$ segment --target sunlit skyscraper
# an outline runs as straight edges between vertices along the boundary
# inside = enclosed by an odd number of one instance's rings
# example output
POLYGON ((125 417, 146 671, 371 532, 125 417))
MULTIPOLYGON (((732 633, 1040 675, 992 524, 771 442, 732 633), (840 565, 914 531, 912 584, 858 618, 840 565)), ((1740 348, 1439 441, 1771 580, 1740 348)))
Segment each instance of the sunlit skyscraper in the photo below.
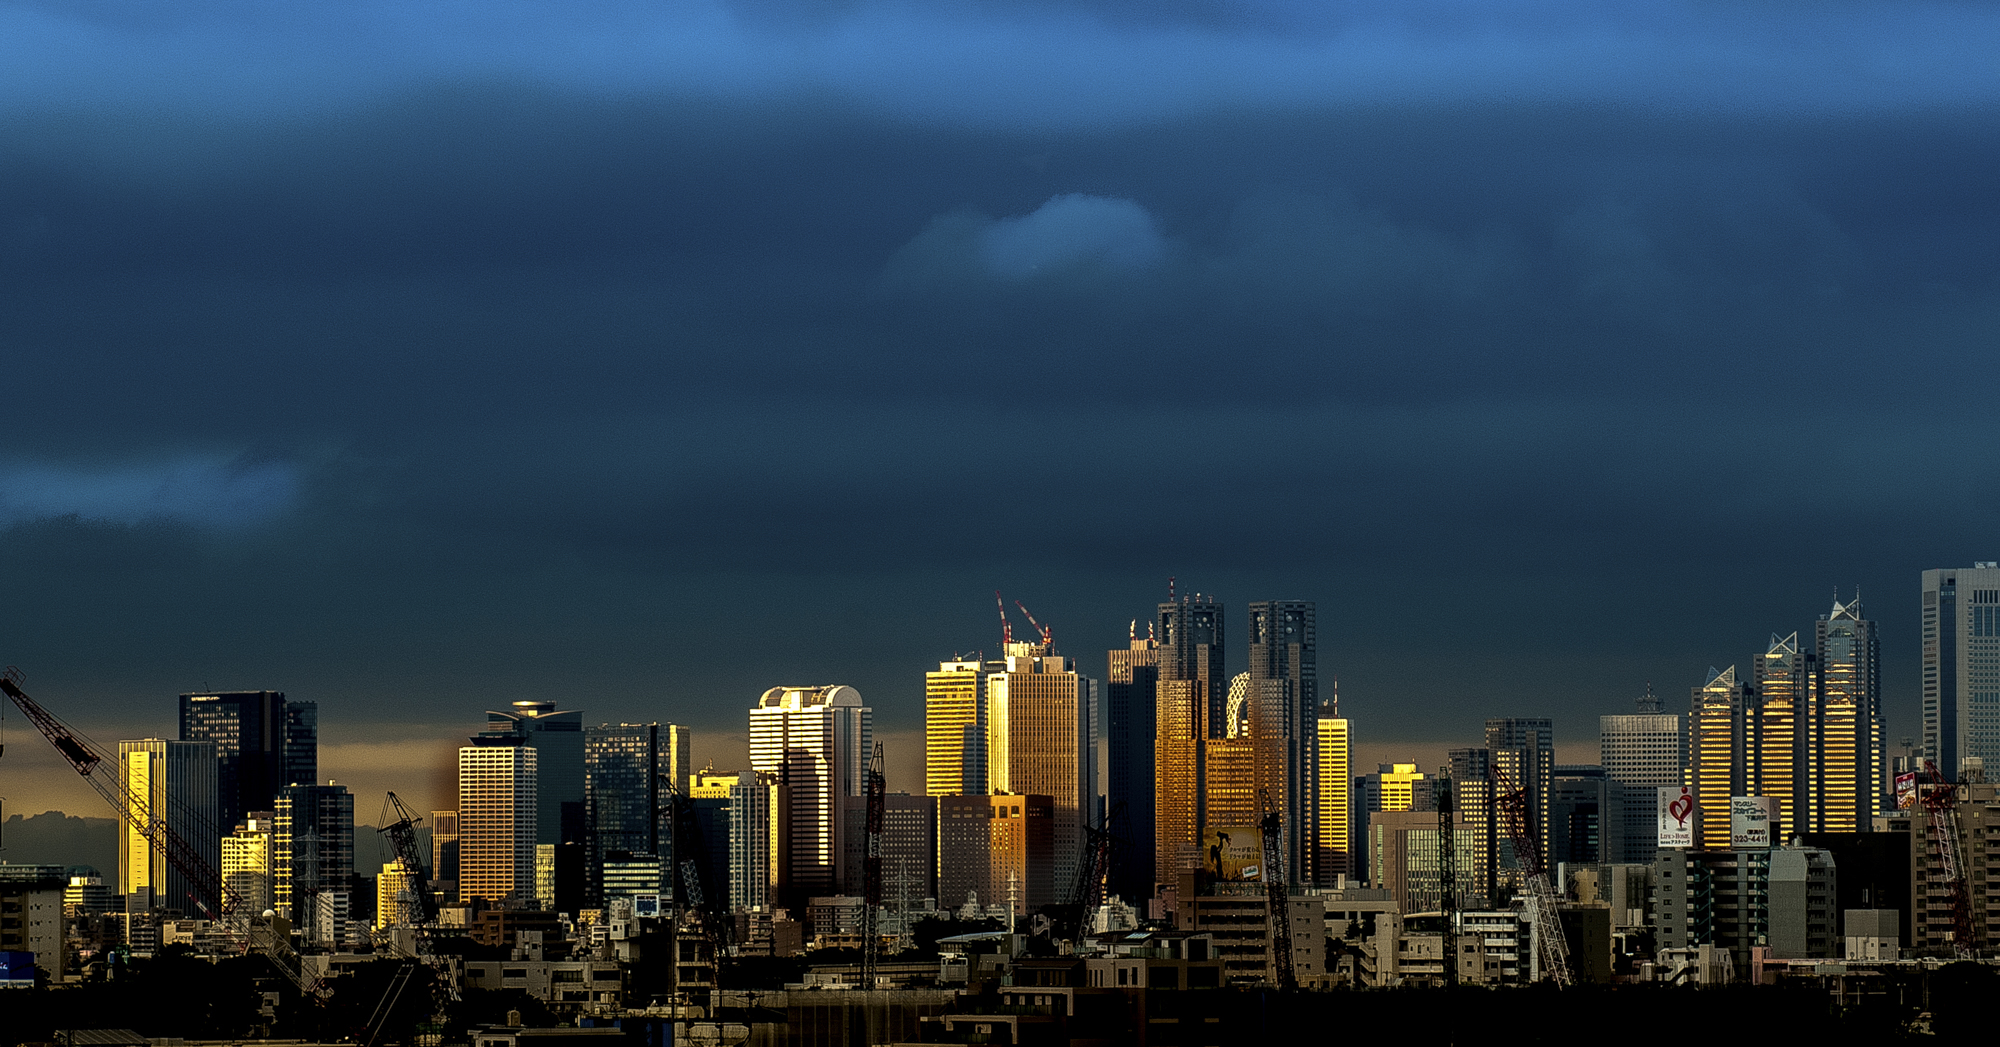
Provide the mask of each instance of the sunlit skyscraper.
POLYGON ((1155 723, 1155 827, 1154 874, 1156 882, 1175 883, 1182 865, 1196 860, 1205 816, 1205 740, 1220 733, 1225 720, 1226 685, 1223 608, 1197 594, 1159 605, 1155 630, 1160 644, 1155 723))
POLYGON ((806 899, 861 887, 842 883, 849 835, 859 823, 849 813, 865 809, 866 776, 872 744, 872 712, 852 686, 831 685, 812 687, 774 687, 763 694, 749 716, 749 754, 753 770, 773 774, 781 790, 780 805, 785 821, 779 850, 785 867, 776 875, 784 895, 777 903, 803 911, 806 899))
POLYGON ((1340 875, 1354 875, 1359 871, 1354 860, 1354 829, 1352 817, 1352 747, 1349 721, 1340 715, 1337 688, 1334 698, 1324 706, 1317 720, 1319 775, 1317 796, 1318 816, 1318 853, 1315 864, 1324 882, 1340 875))
MULTIPOLYGON (((126 791, 145 808, 144 817, 163 822, 192 846, 211 868, 218 866, 220 843, 217 748, 213 741, 171 741, 158 738, 119 742, 119 769, 126 791)), ((220 918, 221 912, 204 913, 202 908, 220 905, 220 898, 196 896, 197 886, 166 860, 165 853, 129 824, 121 822, 119 836, 119 872, 116 892, 129 898, 150 898, 150 904, 140 903, 137 910, 153 907, 178 910, 192 918, 220 918)))
POLYGON ((936 671, 925 673, 925 750, 927 795, 936 796, 986 793, 988 789, 986 743, 987 724, 985 667, 976 659, 955 659, 941 663, 936 671))
POLYGON ((458 816, 459 896, 462 901, 530 900, 535 894, 535 853, 538 823, 538 749, 514 738, 509 745, 496 740, 459 748, 458 772, 459 794, 458 816))
POLYGON ((1811 794, 1808 771, 1817 706, 1816 699, 1818 676, 1813 653, 1801 651, 1797 632, 1781 637, 1773 633, 1767 651, 1754 659, 1755 698, 1748 715, 1745 739, 1746 783, 1755 793, 1776 802, 1776 839, 1807 830, 1803 820, 1811 794))
POLYGON ((1688 719, 1688 759, 1685 775, 1702 822, 1698 843, 1705 849, 1725 849, 1729 846, 1731 797, 1750 794, 1750 771, 1757 761, 1751 731, 1754 722, 1752 710, 1753 690, 1738 679, 1735 665, 1723 670, 1709 669, 1705 684, 1691 689, 1688 719))
POLYGON ((1094 789, 1089 715, 1094 681, 1082 676, 1068 659, 1054 653, 1045 643, 1009 643, 1004 661, 987 676, 987 780, 992 793, 1048 795, 1054 803, 1051 818, 1056 883, 1071 884, 1082 845, 1084 818, 1093 812, 1094 789))
MULTIPOLYGON (((1869 831, 1874 813, 1884 806, 1887 771, 1884 752, 1878 642, 1873 621, 1864 618, 1858 592, 1854 600, 1843 605, 1836 596, 1830 612, 1819 617, 1815 627, 1817 658, 1816 704, 1806 762, 1809 796, 1802 827, 1807 831, 1824 833, 1869 831)), ((2000 694, 2000 676, 1972 676, 1976 694, 1982 686, 2000 694)), ((1991 643, 2000 643, 2000 603, 1991 604, 1994 609, 1991 643)), ((1975 644, 1989 637, 1973 636, 1975 644)))

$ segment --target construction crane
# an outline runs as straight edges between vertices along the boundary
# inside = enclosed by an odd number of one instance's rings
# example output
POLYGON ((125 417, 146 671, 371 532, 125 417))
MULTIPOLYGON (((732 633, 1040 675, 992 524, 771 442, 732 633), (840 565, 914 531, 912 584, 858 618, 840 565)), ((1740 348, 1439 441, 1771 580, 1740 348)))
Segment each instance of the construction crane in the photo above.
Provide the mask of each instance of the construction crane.
POLYGON ((114 756, 65 724, 22 690, 23 677, 17 667, 7 666, 0 670, 0 693, 4 693, 85 781, 116 811, 121 822, 147 840, 188 884, 193 907, 222 925, 225 935, 243 947, 265 954, 282 975, 309 1000, 324 1003, 324 990, 316 978, 302 972, 297 952, 267 924, 258 924, 254 914, 242 912, 242 899, 213 865, 161 816, 150 810, 150 801, 129 789, 115 769, 119 764, 114 756), (96 773, 107 762, 113 770, 96 773))
POLYGON ((1497 772, 1493 782, 1501 819, 1523 872, 1533 910, 1534 935, 1538 959, 1545 973, 1561 987, 1569 987, 1573 980, 1559 914, 1556 895, 1541 857, 1528 816, 1528 796, 1525 788, 1514 788, 1499 778, 1497 772))
POLYGON ((1092 911, 1102 903, 1104 884, 1109 874, 1112 851, 1117 842, 1111 826, 1124 815, 1125 803, 1121 799, 1111 807, 1100 826, 1082 825, 1085 840, 1079 859, 1077 877, 1059 913, 1060 925, 1051 925, 1052 940, 1068 940, 1080 945, 1092 911))
POLYGON ((1000 591, 996 590, 995 595, 1003 631, 1003 645, 1002 652, 1004 657, 1007 645, 1013 644, 1011 624, 1005 609, 1005 603, 1000 591))
POLYGON ((878 740, 874 745, 866 780, 865 849, 863 860, 863 917, 862 921, 863 955, 862 989, 873 989, 879 972, 880 946, 878 915, 883 893, 882 848, 886 806, 886 782, 883 744, 878 740))
POLYGON ((1016 600, 1016 605, 1027 619, 1031 626, 1039 634, 1041 642, 1045 647, 1053 648, 1052 628, 1042 626, 1020 600, 1016 600))
POLYGON ((1938 859, 1952 918, 1953 951, 1957 959, 1966 960, 1974 959, 1972 928, 1967 871, 1959 841, 1956 785, 1945 780, 1934 761, 1925 759, 1924 771, 1930 785, 1922 800, 1928 814, 1932 841, 1938 852, 1938 859))
POLYGON ((1271 954, 1279 988, 1287 991, 1297 987, 1289 923, 1289 893, 1283 861, 1282 831, 1284 822, 1281 813, 1269 804, 1267 790, 1259 790, 1266 809, 1260 824, 1264 866, 1261 871, 1266 887, 1271 954))
POLYGON ((1458 917, 1459 903, 1457 881, 1455 806, 1450 777, 1446 774, 1438 780, 1436 803, 1438 815, 1439 893, 1445 946, 1442 978, 1445 985, 1454 986, 1458 981, 1458 917))
POLYGON ((444 976, 435 947, 434 933, 438 916, 438 905, 430 890, 415 829, 421 820, 392 792, 388 792, 381 821, 385 823, 378 831, 388 837, 395 854, 411 881, 409 893, 411 911, 408 916, 414 936, 414 953, 401 964, 364 1027, 367 1035, 363 1043, 368 1047, 376 1043, 405 991, 420 969, 427 966, 438 972, 432 984, 442 987, 449 999, 457 999, 457 988, 453 979, 444 976))
POLYGON ((720 885, 704 884, 702 873, 707 864, 706 848, 692 798, 685 794, 670 774, 656 774, 656 782, 663 786, 662 796, 667 809, 672 865, 666 872, 671 881, 678 872, 680 890, 676 892, 678 915, 692 918, 712 952, 712 957, 719 965, 727 940, 724 916, 727 911, 726 897, 720 885))

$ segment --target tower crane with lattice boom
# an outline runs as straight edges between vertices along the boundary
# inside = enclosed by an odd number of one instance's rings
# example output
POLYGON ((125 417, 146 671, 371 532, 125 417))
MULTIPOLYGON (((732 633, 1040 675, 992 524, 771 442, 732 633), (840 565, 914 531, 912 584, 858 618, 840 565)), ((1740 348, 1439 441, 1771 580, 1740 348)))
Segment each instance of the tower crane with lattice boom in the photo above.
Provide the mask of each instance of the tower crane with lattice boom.
POLYGON ((1053 646, 1052 628, 1041 625, 1021 601, 1017 600, 1016 605, 1027 619, 1032 628, 1039 634, 1041 643, 1052 650, 1053 646))
POLYGON ((1537 955, 1544 973, 1562 987, 1569 987, 1573 979, 1568 960, 1567 947, 1562 930, 1556 895, 1544 864, 1528 818, 1528 796, 1525 788, 1514 788, 1496 775, 1493 783, 1503 824, 1523 872, 1533 909, 1533 924, 1537 955))
POLYGON ((221 875, 163 816, 150 810, 150 800, 131 791, 115 770, 119 763, 114 755, 66 725, 22 690, 23 676, 15 666, 0 670, 0 693, 4 693, 84 780, 116 811, 121 822, 147 840, 188 883, 194 907, 221 925, 226 936, 239 947, 261 952, 309 1000, 324 1003, 324 991, 317 978, 303 971, 296 951, 267 924, 261 924, 242 909, 242 898, 221 875), (108 763, 114 771, 96 773, 108 763))
POLYGON ((878 740, 874 745, 866 778, 865 849, 863 860, 863 909, 862 932, 864 950, 862 988, 873 990, 878 972, 881 950, 878 916, 883 894, 882 847, 886 808, 886 782, 883 744, 878 740))
POLYGON ((1259 790, 1267 810, 1260 823, 1264 864, 1261 875, 1266 885, 1270 946, 1274 970, 1279 988, 1285 990, 1295 989, 1297 984, 1289 925, 1289 891, 1284 867, 1282 842, 1283 820, 1280 810, 1270 807, 1267 790, 1259 790))
POLYGON ((1968 960, 1974 957, 1969 891, 1965 862, 1961 851, 1958 830, 1956 785, 1945 780, 1934 761, 1926 759, 1923 769, 1930 785, 1922 800, 1927 813, 1933 845, 1937 848, 1939 865, 1952 918, 1953 953, 1959 959, 1968 960))

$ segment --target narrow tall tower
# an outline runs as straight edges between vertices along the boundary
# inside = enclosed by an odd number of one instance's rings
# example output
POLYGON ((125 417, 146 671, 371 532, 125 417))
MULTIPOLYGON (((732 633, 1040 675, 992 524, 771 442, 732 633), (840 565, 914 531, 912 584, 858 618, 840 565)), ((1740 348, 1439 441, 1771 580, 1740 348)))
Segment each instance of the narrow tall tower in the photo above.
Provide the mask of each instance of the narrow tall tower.
POLYGON ((1709 669, 1705 684, 1691 689, 1688 722, 1688 756, 1686 779, 1702 819, 1700 846, 1705 849, 1727 849, 1730 838, 1731 797, 1749 794, 1750 770, 1759 759, 1751 726, 1753 689, 1738 680, 1735 665, 1725 670, 1709 669))
MULTIPOLYGON (((1870 829, 1875 811, 1886 806, 1887 777, 1882 726, 1878 640, 1873 622, 1863 617, 1859 594, 1845 605, 1835 598, 1831 611, 1818 619, 1815 629, 1817 655, 1815 699, 1805 765, 1809 798, 1802 825, 1812 832, 1858 832, 1870 829)), ((1993 602, 1973 605, 1974 614, 1985 608, 1992 625, 1985 636, 1973 636, 1975 648, 1990 658, 2000 644, 2000 590, 1991 593, 1993 602)), ((2000 677, 1974 675, 1971 694, 2000 708, 2000 677)))
POLYGON ((1253 601, 1248 608, 1250 678, 1255 734, 1265 734, 1259 745, 1272 753, 1267 761, 1270 796, 1283 818, 1286 861, 1294 883, 1312 885, 1322 882, 1317 843, 1320 833, 1318 723, 1321 706, 1317 686, 1316 613, 1311 601, 1253 601))
POLYGON ((1200 842, 1206 784, 1203 742, 1219 735, 1225 721, 1224 618, 1221 606, 1197 594, 1159 605, 1156 621, 1159 650, 1159 679, 1156 691, 1155 748, 1155 822, 1154 881, 1173 884, 1184 863, 1195 860, 1200 842))
POLYGON ((2000 601, 2000 562, 1981 561, 1969 568, 1925 570, 1921 578, 1923 702, 1922 756, 1934 760, 1948 781, 1961 780, 1963 759, 1977 757, 1991 766, 2000 766, 2000 683, 2000 601))

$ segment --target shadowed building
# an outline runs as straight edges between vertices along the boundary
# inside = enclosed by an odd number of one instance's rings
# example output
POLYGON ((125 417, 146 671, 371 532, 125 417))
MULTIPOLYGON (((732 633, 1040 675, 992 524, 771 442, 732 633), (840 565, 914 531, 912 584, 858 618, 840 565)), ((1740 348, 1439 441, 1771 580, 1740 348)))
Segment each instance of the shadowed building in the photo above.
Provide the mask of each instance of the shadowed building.
POLYGON ((1621 862, 1652 863, 1657 850, 1656 789, 1681 786, 1684 746, 1680 714, 1661 713, 1661 705, 1649 687, 1632 714, 1600 716, 1600 762, 1607 778, 1620 786, 1623 813, 1621 848, 1615 860, 1621 862))
POLYGON ((2000 562, 1977 562, 1971 568, 1926 570, 1921 575, 1922 644, 1923 756, 1933 760, 1947 780, 1960 781, 1965 758, 1979 758, 1985 766, 2000 767, 2000 562))
POLYGON ((240 823, 248 812, 273 810, 279 790, 290 784, 311 784, 317 780, 317 710, 315 702, 289 702, 282 691, 233 691, 180 694, 179 699, 179 740, 184 742, 207 741, 214 743, 217 757, 218 820, 225 832, 240 823))
POLYGON ((1160 648, 1150 622, 1146 638, 1137 637, 1135 623, 1126 649, 1109 650, 1106 690, 1106 779, 1104 786, 1108 811, 1123 804, 1122 822, 1113 831, 1129 844, 1114 850, 1110 890, 1130 900, 1149 897, 1154 876, 1153 845, 1155 837, 1155 792, 1154 743, 1160 648))
POLYGON ((1320 703, 1317 687, 1316 606, 1310 601, 1253 601, 1248 608, 1250 736, 1259 740, 1261 771, 1259 786, 1269 804, 1283 815, 1286 877, 1292 883, 1310 885, 1325 882, 1315 843, 1320 836, 1318 726, 1320 703))
POLYGON ((674 723, 601 724, 583 731, 584 791, 587 852, 585 863, 585 902, 594 906, 602 902, 602 867, 607 855, 617 852, 658 856, 671 865, 670 836, 665 827, 663 798, 666 781, 683 790, 688 789, 691 766, 691 731, 674 723))
MULTIPOLYGON (((143 804, 151 819, 163 822, 190 845, 211 868, 219 867, 220 839, 216 746, 212 741, 169 741, 160 738, 119 742, 119 772, 131 797, 143 804)), ((128 897, 128 912, 157 908, 178 910, 192 918, 220 918, 220 912, 203 913, 203 907, 218 905, 220 899, 196 897, 194 885, 166 859, 165 853, 128 823, 120 822, 117 893, 128 897)))

